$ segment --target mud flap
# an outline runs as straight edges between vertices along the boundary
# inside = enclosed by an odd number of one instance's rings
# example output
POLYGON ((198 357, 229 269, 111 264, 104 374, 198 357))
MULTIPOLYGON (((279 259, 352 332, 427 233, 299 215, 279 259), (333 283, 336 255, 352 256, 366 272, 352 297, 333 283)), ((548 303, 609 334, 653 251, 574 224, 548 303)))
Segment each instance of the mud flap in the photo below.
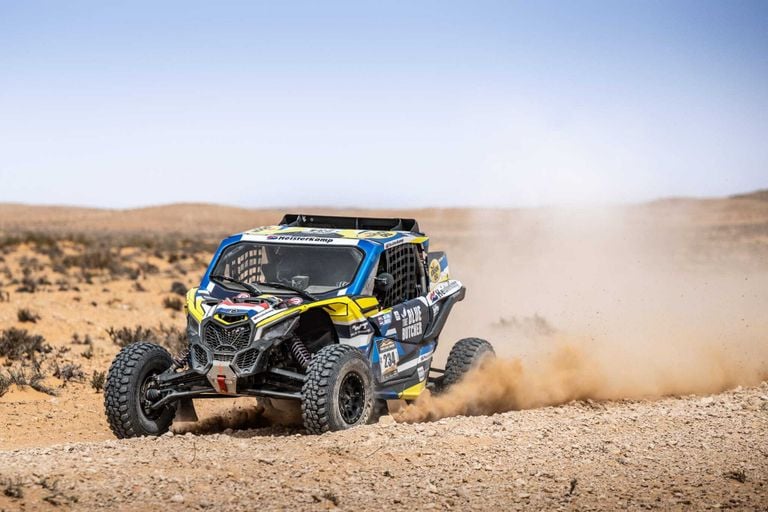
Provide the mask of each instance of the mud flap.
POLYGON ((175 418, 176 421, 185 422, 197 422, 198 418, 192 398, 181 398, 178 402, 175 418))

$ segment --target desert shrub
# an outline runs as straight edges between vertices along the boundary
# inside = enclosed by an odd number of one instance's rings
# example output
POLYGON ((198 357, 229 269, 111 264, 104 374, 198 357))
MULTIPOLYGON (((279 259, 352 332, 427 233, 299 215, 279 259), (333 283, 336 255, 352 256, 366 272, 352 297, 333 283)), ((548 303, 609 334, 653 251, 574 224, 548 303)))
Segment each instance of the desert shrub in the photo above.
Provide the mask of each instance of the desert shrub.
POLYGON ((187 288, 184 283, 178 281, 174 281, 171 286, 170 291, 172 293, 180 296, 185 297, 187 292, 187 288))
POLYGON ((74 333, 70 342, 71 344, 76 345, 92 345, 93 342, 90 336, 86 334, 85 336, 81 337, 78 333, 74 333))
POLYGON ((179 354, 187 349, 188 343, 185 331, 173 326, 167 327, 161 325, 155 330, 157 342, 164 346, 173 354, 179 354))
POLYGON ((22 279, 20 282, 21 286, 17 287, 16 291, 22 293, 34 293, 37 291, 38 283, 36 279, 32 275, 32 271, 28 267, 22 269, 22 279))
POLYGON ((141 283, 137 280, 133 282, 133 289, 137 292, 145 292, 146 290, 141 283))
POLYGON ((43 267, 38 259, 34 257, 31 258, 26 256, 24 256, 19 259, 19 265, 23 271, 28 268, 30 272, 37 272, 43 270, 43 267))
POLYGON ((125 259, 120 253, 120 248, 114 248, 100 245, 95 247, 91 246, 87 246, 82 252, 75 254, 67 255, 58 260, 59 264, 65 269, 76 268, 80 270, 81 278, 87 283, 92 283, 94 273, 102 272, 113 278, 125 276, 133 276, 134 270, 126 265, 125 259))
POLYGON ((75 381, 80 382, 85 379, 85 375, 80 364, 72 363, 67 363, 60 365, 54 361, 53 368, 53 375, 65 382, 75 381))
POLYGON ((34 241, 34 250, 39 254, 47 256, 52 260, 59 258, 63 255, 63 252, 59 246, 59 240, 58 240, 52 236, 46 234, 38 233, 34 241))
POLYGON ((32 323, 36 323, 41 318, 38 314, 33 312, 27 308, 20 308, 17 312, 17 318, 19 322, 25 323, 27 322, 32 323))
POLYGON ((7 392, 10 387, 12 383, 10 377, 6 375, 2 372, 0 372, 0 397, 1 397, 7 392))
POLYGON ((175 275, 186 276, 188 273, 185 267, 179 263, 176 263, 173 267, 171 271, 172 275, 175 275))
POLYGON ((21 479, 17 477, 16 479, 6 478, 0 479, 0 486, 3 490, 3 495, 9 498, 16 499, 21 499, 24 497, 23 486, 21 479))
POLYGON ((185 331, 174 326, 168 327, 161 325, 151 329, 144 328, 140 326, 132 328, 128 327, 123 327, 116 330, 113 326, 106 331, 116 345, 123 347, 135 342, 146 341, 156 343, 165 347, 174 354, 178 354, 184 351, 187 347, 187 340, 185 331))
POLYGON ((45 375, 44 375, 37 370, 28 375, 23 367, 9 370, 10 382, 20 387, 27 386, 40 392, 53 396, 57 395, 57 391, 54 389, 44 384, 45 375))
POLYGON ((143 274, 148 275, 155 274, 159 273, 159 267, 153 264, 147 262, 139 263, 139 269, 143 274))
POLYGON ((25 356, 34 360, 37 354, 43 354, 51 352, 51 347, 47 344, 42 336, 31 334, 25 329, 19 329, 14 327, 0 331, 0 356, 8 358, 10 360, 18 360, 25 356))
POLYGON ((9 370, 9 379, 12 384, 16 384, 18 386, 25 386, 29 385, 29 379, 24 369, 22 368, 14 368, 9 370))
POLYGON ((93 389, 97 392, 101 392, 104 387, 106 377, 106 373, 103 371, 94 371, 91 377, 90 383, 93 389))
POLYGON ((184 303, 181 298, 174 296, 172 297, 165 297, 163 300, 163 306, 168 309, 171 309, 175 311, 182 311, 184 303))
POLYGON ((113 327, 107 328, 107 333, 112 341, 118 346, 123 347, 141 341, 153 341, 155 338, 154 334, 151 329, 147 329, 139 326, 133 328, 125 327, 117 329, 113 327))
POLYGON ((71 343, 75 345, 85 345, 87 348, 80 354, 84 357, 89 360, 94 356, 93 342, 90 336, 86 335, 81 338, 76 332, 73 336, 71 343))

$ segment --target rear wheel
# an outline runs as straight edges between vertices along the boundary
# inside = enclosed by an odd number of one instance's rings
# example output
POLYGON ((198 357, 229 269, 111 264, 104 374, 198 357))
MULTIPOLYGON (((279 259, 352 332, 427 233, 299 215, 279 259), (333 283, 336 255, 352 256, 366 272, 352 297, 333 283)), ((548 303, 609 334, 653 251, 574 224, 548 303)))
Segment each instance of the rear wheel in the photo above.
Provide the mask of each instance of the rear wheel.
POLYGON ((336 344, 325 347, 315 355, 308 368, 307 379, 302 390, 302 417, 305 428, 311 433, 319 434, 324 432, 342 430, 369 423, 374 415, 373 387, 369 364, 360 351, 354 347, 336 344))
POLYGON ((495 357, 495 353, 492 346, 488 341, 478 338, 466 338, 458 341, 451 349, 446 365, 445 372, 440 388, 444 389, 460 381, 468 371, 477 366, 487 357, 495 357))
POLYGON ((168 431, 175 415, 175 407, 170 405, 156 410, 149 409, 145 394, 153 385, 154 377, 170 368, 173 363, 173 359, 166 349, 158 345, 145 342, 138 342, 125 347, 118 353, 109 370, 104 391, 106 416, 112 431, 119 439, 144 436, 158 436, 168 431))

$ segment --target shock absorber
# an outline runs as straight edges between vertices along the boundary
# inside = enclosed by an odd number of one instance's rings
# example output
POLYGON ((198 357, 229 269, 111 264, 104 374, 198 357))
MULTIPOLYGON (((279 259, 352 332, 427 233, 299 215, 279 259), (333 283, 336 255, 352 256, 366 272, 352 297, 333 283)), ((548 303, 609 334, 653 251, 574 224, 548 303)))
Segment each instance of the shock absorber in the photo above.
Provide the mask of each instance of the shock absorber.
POLYGON ((181 368, 185 367, 187 365, 189 357, 189 349, 187 348, 178 355, 177 357, 173 358, 173 364, 172 366, 174 371, 181 368))
POLYGON ((293 337, 289 347, 291 353, 294 358, 302 368, 302 369, 306 369, 310 362, 311 356, 307 348, 299 338, 293 337))

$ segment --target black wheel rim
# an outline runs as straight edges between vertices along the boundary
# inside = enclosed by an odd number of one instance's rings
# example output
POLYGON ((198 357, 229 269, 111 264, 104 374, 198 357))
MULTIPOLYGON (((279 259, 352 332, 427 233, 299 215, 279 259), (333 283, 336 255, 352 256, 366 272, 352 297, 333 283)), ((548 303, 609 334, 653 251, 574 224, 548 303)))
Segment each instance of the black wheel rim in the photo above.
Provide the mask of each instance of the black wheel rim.
POLYGON ((363 413, 366 398, 363 380, 357 373, 351 372, 346 375, 342 381, 339 393, 339 410, 343 420, 348 424, 353 424, 359 420, 363 413))
POLYGON ((146 396, 149 389, 154 388, 154 378, 160 372, 156 371, 151 371, 144 379, 140 388, 140 409, 145 418, 151 420, 157 420, 163 412, 163 408, 152 410, 150 407, 151 403, 146 396))

